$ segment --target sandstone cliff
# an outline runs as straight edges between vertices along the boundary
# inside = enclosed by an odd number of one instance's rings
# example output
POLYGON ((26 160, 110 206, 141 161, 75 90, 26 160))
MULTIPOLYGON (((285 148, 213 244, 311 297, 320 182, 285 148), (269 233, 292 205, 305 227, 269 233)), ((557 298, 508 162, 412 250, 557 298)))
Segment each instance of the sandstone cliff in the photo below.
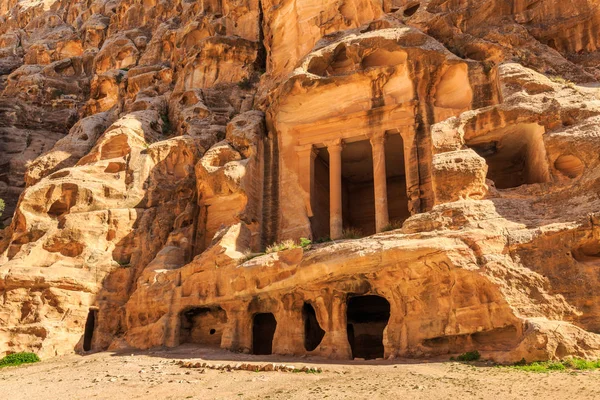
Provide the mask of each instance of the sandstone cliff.
POLYGON ((493 360, 506 362, 578 356, 600 358, 600 164, 600 9, 594 0, 557 1, 499 0, 367 0, 315 1, 0 0, 0 197, 7 201, 0 234, 0 354, 28 349, 46 357, 71 352, 133 347, 176 346, 187 341, 253 353, 310 354, 336 358, 425 357, 477 350, 493 360), (272 244, 309 237, 314 244, 302 247, 288 243, 263 251, 272 244))

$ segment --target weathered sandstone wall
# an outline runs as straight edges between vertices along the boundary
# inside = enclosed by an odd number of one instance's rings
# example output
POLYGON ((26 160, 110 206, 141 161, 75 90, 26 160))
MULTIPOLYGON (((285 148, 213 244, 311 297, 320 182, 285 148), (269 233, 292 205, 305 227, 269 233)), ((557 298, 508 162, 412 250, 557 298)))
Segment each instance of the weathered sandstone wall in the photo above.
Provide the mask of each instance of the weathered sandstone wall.
POLYGON ((579 356, 600 358, 600 309, 597 292, 600 275, 600 80, 600 10, 594 1, 425 1, 392 0, 296 1, 0 0, 0 197, 6 201, 0 237, 0 354, 28 349, 46 357, 77 351, 93 351, 126 347, 146 348, 196 342, 244 352, 318 355, 333 358, 426 357, 478 350, 486 357, 505 362, 579 356), (303 238, 323 243, 262 253, 272 243, 303 238))

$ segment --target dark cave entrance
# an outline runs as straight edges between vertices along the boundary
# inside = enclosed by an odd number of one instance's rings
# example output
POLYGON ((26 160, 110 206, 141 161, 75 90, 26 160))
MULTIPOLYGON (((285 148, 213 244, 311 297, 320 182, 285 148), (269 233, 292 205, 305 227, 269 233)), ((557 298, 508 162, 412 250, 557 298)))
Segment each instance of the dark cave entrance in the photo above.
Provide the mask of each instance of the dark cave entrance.
POLYGON ((404 17, 410 17, 416 13, 420 7, 420 3, 418 1, 415 5, 415 3, 412 3, 406 6, 403 13, 404 17))
POLYGON ((376 232, 375 221, 375 204, 373 170, 373 159, 371 145, 368 139, 349 143, 345 143, 342 153, 342 210, 343 228, 349 232, 356 231, 350 235, 364 236, 371 235, 376 232))
POLYGON ((487 179, 493 180, 497 189, 506 189, 518 187, 522 185, 549 182, 550 178, 546 150, 543 138, 545 128, 537 124, 518 124, 468 140, 467 145, 487 161, 488 169, 487 179))
POLYGON ((225 311, 219 307, 213 308, 201 307, 189 309, 182 312, 180 318, 180 344, 187 343, 192 343, 213 346, 220 346, 224 328, 227 322, 227 316, 225 311))
POLYGON ((307 351, 313 351, 318 347, 322 340, 325 334, 325 332, 320 326, 317 319, 315 310, 314 310, 313 306, 307 303, 304 304, 302 312, 304 324, 304 346, 307 351))
POLYGON ((277 321, 272 313, 258 313, 253 318, 253 328, 252 332, 253 336, 252 343, 252 353, 256 355, 268 355, 272 354, 272 343, 277 324, 277 321))
POLYGON ((92 343, 97 317, 97 309, 90 309, 86 321, 85 326, 83 346, 83 351, 90 351, 92 348, 92 343))
POLYGON ((360 296, 350 297, 347 302, 347 330, 348 340, 351 347, 353 358, 375 359, 384 357, 383 333, 390 316, 390 304, 385 298, 375 295, 360 296))

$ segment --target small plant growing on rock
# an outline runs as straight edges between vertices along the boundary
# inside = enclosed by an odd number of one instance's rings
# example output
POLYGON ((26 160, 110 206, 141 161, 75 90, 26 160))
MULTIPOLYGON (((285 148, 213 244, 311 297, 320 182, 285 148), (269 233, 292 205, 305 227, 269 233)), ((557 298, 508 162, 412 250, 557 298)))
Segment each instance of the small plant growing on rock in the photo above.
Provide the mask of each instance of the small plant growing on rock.
POLYGON ((0 368, 10 366, 17 366, 23 364, 41 362, 40 358, 36 354, 27 352, 23 352, 19 353, 16 353, 8 355, 0 360, 0 368))
POLYGON ((298 245, 294 240, 290 239, 282 241, 283 242, 274 243, 266 248, 265 253, 267 254, 274 253, 286 250, 297 248, 309 249, 312 243, 311 239, 305 238, 301 238, 298 245))
POLYGON ((351 227, 343 230, 342 234, 342 238, 345 239, 356 239, 360 238, 364 236, 361 230, 357 228, 351 227))
POLYGON ((300 238, 300 247, 302 247, 304 249, 309 249, 312 243, 312 242, 310 239, 306 238, 300 238))
POLYGON ((315 242, 316 244, 330 242, 333 240, 328 236, 324 237, 322 237, 317 239, 315 242))
POLYGON ((564 78, 560 76, 556 75, 554 76, 550 76, 549 78, 552 82, 562 84, 567 84, 568 81, 564 78))
POLYGON ((244 257, 239 260, 239 263, 240 265, 247 261, 251 260, 251 259, 267 254, 263 252, 255 253, 254 253, 250 250, 246 250, 248 251, 244 252, 244 257))
POLYGON ((292 240, 290 239, 277 243, 275 243, 269 246, 267 246, 266 251, 267 254, 279 252, 285 250, 293 249, 296 248, 301 247, 292 240))
POLYGON ((385 232, 400 229, 402 228, 402 223, 399 221, 391 221, 390 223, 383 228, 383 232, 385 232))
POLYGON ((576 87, 575 83, 569 80, 557 75, 553 75, 555 76, 549 76, 549 78, 552 82, 560 84, 568 87, 572 89, 575 89, 576 87))

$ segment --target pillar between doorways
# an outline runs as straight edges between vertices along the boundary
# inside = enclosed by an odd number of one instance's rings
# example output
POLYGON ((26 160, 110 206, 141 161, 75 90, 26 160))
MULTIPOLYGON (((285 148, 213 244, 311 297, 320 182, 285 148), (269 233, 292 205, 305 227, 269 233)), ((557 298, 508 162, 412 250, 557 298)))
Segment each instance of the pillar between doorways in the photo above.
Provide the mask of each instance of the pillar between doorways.
POLYGON ((305 193, 305 205, 308 217, 312 217, 314 215, 313 210, 312 201, 314 194, 315 177, 314 172, 314 166, 317 155, 317 151, 315 147, 312 145, 298 146, 296 148, 296 152, 298 156, 298 174, 301 186, 305 193))
POLYGON ((369 137, 372 148, 373 167, 374 187, 375 218, 376 232, 378 233, 383 231, 389 224, 389 215, 387 191, 387 179, 385 153, 385 132, 372 135, 369 137))
POLYGON ((342 164, 341 155, 343 147, 343 141, 340 139, 336 139, 325 143, 329 154, 330 211, 330 237, 334 240, 342 238, 343 230, 342 201, 342 164))

